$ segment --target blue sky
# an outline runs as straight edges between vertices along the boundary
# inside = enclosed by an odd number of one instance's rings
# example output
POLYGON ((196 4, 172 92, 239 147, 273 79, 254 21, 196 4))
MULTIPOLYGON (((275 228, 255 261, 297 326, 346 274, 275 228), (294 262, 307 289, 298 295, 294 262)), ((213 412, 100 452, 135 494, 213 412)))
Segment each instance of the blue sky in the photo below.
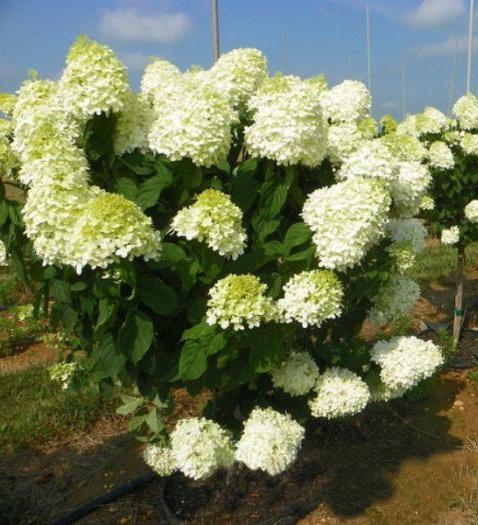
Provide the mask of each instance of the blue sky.
MULTIPOLYGON (((42 78, 59 78, 70 45, 78 35, 85 34, 112 47, 128 66, 133 87, 137 89, 142 71, 150 56, 165 57, 183 69, 195 64, 210 67, 212 59, 209 0, 0 0, 0 91, 14 92, 26 77, 30 68, 37 70, 42 78)), ((455 99, 465 91, 468 0, 369 0, 371 17, 372 67, 372 87, 375 117, 388 112, 399 118, 402 114, 402 73, 405 81, 405 110, 410 113, 422 110, 425 105, 433 105, 447 113, 452 92, 450 85, 456 56, 455 99)), ((219 10, 221 52, 238 47, 257 47, 267 55, 271 74, 278 70, 306 77, 324 72, 331 86, 346 78, 367 80, 365 0, 218 0, 219 10)), ((476 46, 473 90, 478 92, 478 46, 476 46)))

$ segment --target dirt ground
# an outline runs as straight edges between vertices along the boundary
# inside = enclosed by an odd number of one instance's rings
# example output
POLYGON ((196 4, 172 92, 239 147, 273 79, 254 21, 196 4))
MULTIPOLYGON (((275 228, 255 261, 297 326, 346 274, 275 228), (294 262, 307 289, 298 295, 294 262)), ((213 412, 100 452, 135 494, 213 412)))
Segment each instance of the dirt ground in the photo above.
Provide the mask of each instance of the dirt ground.
MULTIPOLYGON (((339 423, 317 424, 309 429, 298 459, 284 475, 276 477, 240 469, 228 477, 222 472, 206 482, 192 482, 177 474, 164 481, 156 478, 130 493, 106 504, 75 522, 81 525, 111 524, 126 525, 185 523, 193 525, 245 525, 249 524, 276 525, 299 524, 401 525, 416 524, 461 525, 478 523, 478 379, 472 369, 447 370, 436 381, 423 399, 414 402, 398 400, 388 405, 371 407, 359 418, 339 423)), ((97 422, 92 431, 40 448, 0 458, 0 498, 6 508, 0 510, 0 524, 52 524, 93 499, 116 489, 131 480, 152 474, 141 459, 141 444, 126 433, 124 420, 119 417, 97 422)), ((414 310, 417 329, 421 322, 442 323, 449 319, 452 279, 429 284, 414 310)), ((478 295, 478 276, 468 274, 466 302, 470 304, 478 295)), ((467 331, 466 344, 468 349, 478 348, 478 335, 467 331)), ((466 327, 472 328, 477 324, 474 310, 467 311, 466 327)), ((8 370, 13 366, 11 361, 0 362, 0 369, 8 370)), ((51 357, 44 350, 45 360, 51 357)))

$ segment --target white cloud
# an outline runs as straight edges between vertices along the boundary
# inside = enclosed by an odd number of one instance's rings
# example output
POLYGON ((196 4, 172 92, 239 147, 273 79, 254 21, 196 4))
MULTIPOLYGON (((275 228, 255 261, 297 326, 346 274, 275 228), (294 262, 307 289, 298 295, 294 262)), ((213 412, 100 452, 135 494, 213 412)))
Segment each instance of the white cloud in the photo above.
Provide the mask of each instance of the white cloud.
POLYGON ((464 14, 465 10, 464 0, 423 0, 417 8, 408 14, 407 19, 410 25, 418 27, 432 27, 445 25, 456 18, 464 14))
POLYGON ((133 9, 119 9, 115 10, 103 10, 100 26, 101 31, 108 37, 122 41, 154 42, 167 43, 176 42, 186 35, 192 24, 190 17, 184 13, 180 12, 149 15, 142 14, 133 9))
MULTIPOLYGON (((468 38, 464 36, 457 38, 449 38, 443 41, 419 47, 417 50, 418 55, 422 57, 445 56, 451 56, 456 52, 460 54, 466 52, 468 47, 468 38)), ((473 46, 476 50, 478 43, 478 38, 473 38, 473 46)))
POLYGON ((130 70, 139 71, 143 71, 146 66, 150 61, 150 57, 145 55, 140 52, 128 52, 119 52, 118 55, 119 57, 130 70))
POLYGON ((384 110, 393 110, 398 108, 398 106, 397 102, 393 101, 387 101, 382 104, 381 105, 381 109, 384 110))

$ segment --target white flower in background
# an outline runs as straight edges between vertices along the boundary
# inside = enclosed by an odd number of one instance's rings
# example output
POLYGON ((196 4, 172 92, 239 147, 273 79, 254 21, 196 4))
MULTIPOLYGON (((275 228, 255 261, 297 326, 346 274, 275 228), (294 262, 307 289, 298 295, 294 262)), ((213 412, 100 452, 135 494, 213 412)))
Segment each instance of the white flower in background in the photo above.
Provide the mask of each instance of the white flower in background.
POLYGON ((402 397, 408 389, 404 388, 391 388, 382 383, 381 383, 371 390, 371 401, 375 402, 379 402, 383 401, 385 402, 402 397))
POLYGON ((178 235, 190 240, 197 239, 201 242, 205 242, 209 247, 223 256, 235 259, 244 252, 247 238, 246 233, 241 223, 243 217, 241 209, 231 202, 230 196, 214 189, 210 189, 201 193, 194 204, 180 210, 173 219, 171 229, 178 235))
POLYGON ((341 271, 354 266, 361 261, 370 247, 377 243, 384 234, 384 226, 387 221, 391 200, 381 181, 373 179, 362 179, 357 177, 328 187, 316 190, 308 196, 303 208, 302 215, 304 221, 313 231, 313 241, 317 248, 317 255, 320 267, 341 271))
POLYGON ((227 99, 208 83, 188 81, 183 75, 178 81, 172 90, 166 94, 161 90, 154 100, 155 119, 148 136, 150 150, 163 155, 174 161, 189 158, 198 166, 208 167, 219 164, 225 160, 230 149, 231 137, 231 125, 236 120, 236 116, 227 99))
POLYGON ((6 247, 3 241, 1 239, 0 242, 0 266, 5 266, 8 264, 7 259, 7 254, 6 247))
POLYGON ((255 93, 267 76, 267 60, 261 51, 251 48, 239 48, 224 54, 220 56, 210 71, 212 79, 220 92, 226 96, 233 107, 240 107, 246 104, 250 97, 255 93))
POLYGON ((367 88, 364 83, 353 80, 346 80, 327 91, 323 92, 320 97, 320 102, 322 106, 325 118, 330 120, 332 123, 349 122, 356 122, 367 117, 371 108, 371 96, 367 88))
POLYGON ((388 183, 392 180, 394 172, 394 159, 386 146, 385 146, 378 140, 374 140, 365 142, 359 146, 357 150, 353 152, 346 158, 336 174, 337 180, 345 180, 360 177, 381 179, 388 183))
POLYGON ((380 377, 385 386, 392 390, 399 389, 407 390, 413 387, 423 380, 431 376, 444 361, 443 356, 439 348, 430 341, 424 341, 413 336, 403 336, 399 337, 393 337, 387 341, 380 341, 375 344, 371 351, 371 360, 379 365, 381 369, 380 373, 380 377))
POLYGON ((218 469, 230 467, 234 460, 234 451, 231 439, 227 432, 212 420, 194 417, 179 420, 170 436, 172 456, 177 468, 185 475, 196 480, 208 478, 218 469))
POLYGON ((473 223, 477 223, 478 221, 478 200, 474 199, 476 200, 471 201, 465 208, 464 210, 465 216, 469 221, 473 223))
POLYGON ((216 282, 209 292, 209 299, 207 305, 207 323, 211 325, 218 324, 221 328, 225 329, 231 326, 233 330, 241 330, 260 326, 263 323, 275 319, 277 315, 277 308, 273 300, 265 295, 267 287, 261 282, 257 276, 249 274, 238 275, 231 274, 216 282))
POLYGON ((460 131, 452 129, 443 132, 442 137, 445 142, 450 146, 456 146, 460 145, 460 143, 465 133, 464 131, 460 131))
POLYGON ((124 107, 118 114, 117 121, 113 136, 115 153, 121 155, 134 151, 135 149, 146 150, 148 147, 148 135, 154 118, 154 114, 150 106, 142 95, 131 93, 126 97, 124 107))
POLYGON ((333 272, 326 270, 303 271, 291 277, 284 286, 284 297, 278 300, 278 308, 284 322, 289 323, 295 321, 299 322, 304 328, 308 326, 320 326, 324 320, 339 317, 342 311, 343 289, 339 279, 333 272))
POLYGON ((427 231, 422 222, 418 219, 392 219, 386 224, 387 236, 394 242, 409 242, 415 254, 418 253, 425 248, 427 231))
POLYGON ((460 234, 459 227, 455 225, 449 228, 443 229, 441 233, 441 242, 442 244, 451 245, 457 244, 459 242, 460 234))
POLYGON ((462 130, 472 130, 478 128, 478 101, 474 94, 470 93, 459 98, 453 106, 453 115, 457 118, 459 125, 462 130))
POLYGON ((411 217, 418 213, 422 199, 425 194, 432 179, 431 175, 427 167, 416 161, 402 161, 395 164, 394 177, 390 185, 390 190, 394 207, 401 217, 411 217))
POLYGON ((465 154, 469 155, 478 156, 478 135, 470 133, 465 133, 461 139, 460 144, 461 148, 465 154))
POLYGON ((420 203, 420 207, 419 205, 420 210, 428 210, 426 211, 433 210, 435 207, 435 203, 433 198, 429 195, 424 195, 421 200, 420 203))
POLYGON ((178 68, 168 61, 163 59, 156 59, 146 66, 141 82, 141 93, 152 103, 156 99, 174 92, 175 88, 181 80, 181 73, 178 68))
POLYGON ((365 408, 370 399, 370 392, 366 383, 356 374, 348 369, 333 367, 324 372, 317 381, 315 389, 317 395, 308 402, 312 416, 330 419, 342 417, 359 413, 365 408))
POLYGON ((81 37, 72 45, 67 58, 67 65, 59 82, 59 96, 66 111, 82 121, 102 113, 117 112, 123 108, 129 91, 129 85, 126 67, 116 57, 110 48, 90 40, 86 37, 81 37))
POLYGON ((131 259, 142 256, 146 260, 159 258, 160 248, 160 232, 154 230, 151 218, 145 215, 135 203, 118 194, 102 192, 87 203, 81 216, 76 222, 72 230, 71 246, 72 262, 79 274, 84 266, 89 265, 93 268, 105 268, 110 264, 121 259, 131 259))
POLYGON ((171 475, 177 468, 175 460, 173 456, 171 448, 167 446, 148 444, 143 451, 143 458, 146 464, 161 477, 165 477, 171 475))
POLYGON ((453 153, 449 147, 445 142, 441 141, 435 141, 430 145, 428 154, 429 158, 429 165, 434 168, 444 170, 453 168, 455 164, 453 153))
POLYGON ((408 313, 414 305, 420 296, 420 288, 417 283, 408 278, 400 277, 394 277, 387 285, 382 287, 377 296, 371 299, 373 305, 369 312, 369 317, 374 324, 381 327, 400 318, 403 314, 408 313))
POLYGON ((67 390, 72 384, 75 379, 83 372, 83 368, 81 366, 78 362, 63 362, 61 363, 57 363, 49 367, 48 371, 50 379, 51 380, 60 384, 62 390, 67 390))
POLYGON ((252 470, 260 469, 272 475, 276 475, 286 470, 295 460, 305 433, 304 428, 286 414, 282 414, 270 408, 263 409, 255 408, 251 413, 245 423, 243 433, 237 445, 235 456, 236 460, 243 462, 246 466, 252 470))
POLYGON ((372 117, 367 117, 357 122, 358 128, 364 139, 371 140, 377 137, 378 131, 378 122, 372 117))
POLYGON ((322 112, 315 89, 298 77, 277 75, 264 81, 257 93, 249 101, 249 108, 253 112, 253 123, 244 129, 245 145, 251 157, 262 157, 274 160, 280 165, 293 165, 302 164, 309 167, 314 167, 319 165, 325 157, 327 145, 327 127, 322 116, 322 112))
POLYGON ((359 148, 364 143, 364 138, 357 125, 355 122, 344 122, 342 123, 330 125, 328 129, 328 135, 327 154, 331 162, 335 164, 343 162, 346 158, 359 148))
MULTIPOLYGON (((396 134, 400 136, 404 135, 405 136, 412 136, 418 138, 419 134, 417 128, 417 115, 406 115, 405 119, 397 125, 396 134)), ((408 160, 407 158, 403 160, 408 160)))
POLYGON ((288 358, 277 368, 271 371, 273 387, 280 388, 292 396, 299 396, 307 394, 314 386, 319 374, 319 370, 315 362, 307 352, 292 352, 288 358))
POLYGON ((413 161, 417 162, 421 162, 426 158, 428 154, 427 150, 416 136, 396 133, 390 133, 383 136, 379 139, 381 143, 385 145, 389 150, 393 157, 400 161, 404 161, 409 162, 413 161))
POLYGON ((20 321, 24 321, 29 320, 34 318, 34 308, 33 304, 26 304, 24 305, 19 305, 14 307, 13 312, 16 318, 20 321))
POLYGON ((426 107, 423 112, 415 116, 415 125, 419 136, 429 134, 438 134, 447 129, 450 125, 450 121, 442 112, 432 107, 426 107))

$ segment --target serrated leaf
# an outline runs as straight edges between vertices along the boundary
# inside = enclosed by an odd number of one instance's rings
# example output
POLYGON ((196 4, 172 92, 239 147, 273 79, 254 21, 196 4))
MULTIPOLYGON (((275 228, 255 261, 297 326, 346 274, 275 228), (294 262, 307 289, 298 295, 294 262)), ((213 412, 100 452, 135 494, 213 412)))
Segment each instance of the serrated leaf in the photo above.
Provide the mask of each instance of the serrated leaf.
POLYGON ((207 355, 204 347, 196 340, 188 340, 183 346, 181 352, 179 362, 179 376, 184 380, 194 380, 199 378, 207 369, 207 355))
POLYGON ((287 254, 290 253, 291 249, 297 246, 299 246, 311 240, 312 234, 310 228, 306 224, 302 223, 295 223, 289 227, 284 238, 283 245, 286 250, 287 254))

